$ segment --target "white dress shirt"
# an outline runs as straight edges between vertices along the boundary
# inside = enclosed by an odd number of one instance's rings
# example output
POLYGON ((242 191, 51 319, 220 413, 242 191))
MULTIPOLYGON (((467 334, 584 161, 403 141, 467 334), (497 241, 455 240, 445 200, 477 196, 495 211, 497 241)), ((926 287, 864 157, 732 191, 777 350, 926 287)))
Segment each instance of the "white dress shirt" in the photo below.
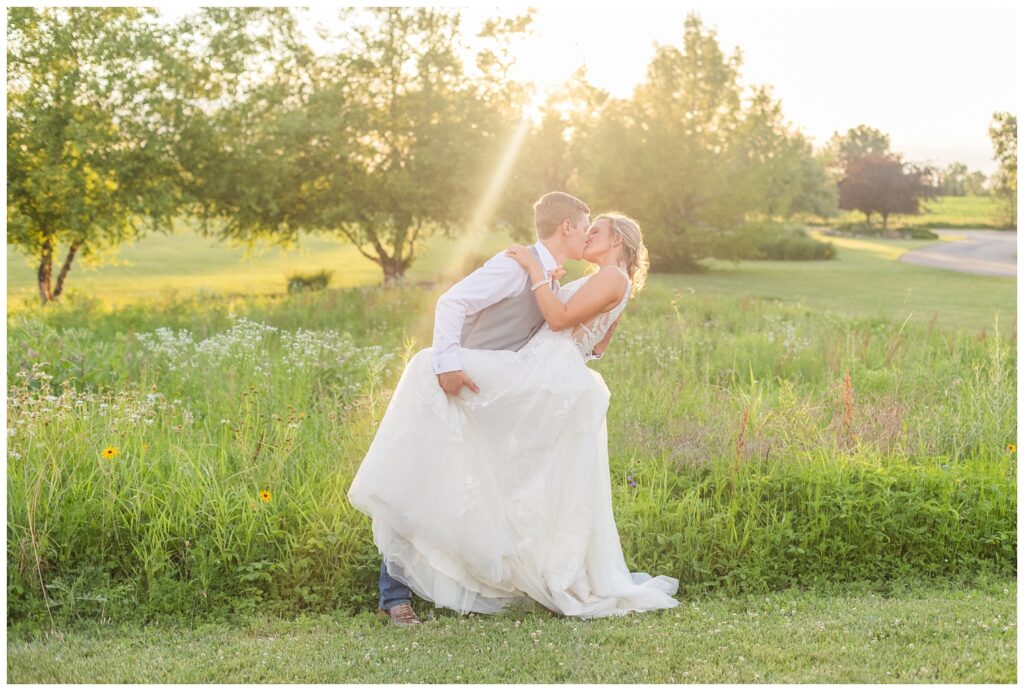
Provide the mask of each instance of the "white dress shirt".
MULTIPOLYGON (((454 285, 439 298, 436 305, 433 341, 433 367, 435 374, 461 370, 459 350, 461 336, 466 317, 507 298, 517 296, 527 289, 528 272, 502 250, 483 265, 454 285)), ((554 258, 541 241, 532 246, 537 250, 543 267, 548 278, 558 266, 554 258)))

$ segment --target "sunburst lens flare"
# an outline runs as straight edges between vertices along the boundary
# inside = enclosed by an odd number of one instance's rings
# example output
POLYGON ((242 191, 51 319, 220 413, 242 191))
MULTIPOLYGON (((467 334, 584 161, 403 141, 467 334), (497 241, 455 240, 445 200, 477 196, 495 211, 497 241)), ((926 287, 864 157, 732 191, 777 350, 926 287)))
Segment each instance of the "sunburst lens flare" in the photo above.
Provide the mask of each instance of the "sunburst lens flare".
MULTIPOLYGON (((461 268, 469 256, 479 250, 486 237, 486 228, 492 217, 531 127, 531 116, 527 110, 522 116, 493 172, 481 198, 475 207, 466 228, 456 242, 442 271, 445 276, 461 268)), ((422 315, 414 333, 420 333, 433 318, 433 312, 427 311, 422 315)))

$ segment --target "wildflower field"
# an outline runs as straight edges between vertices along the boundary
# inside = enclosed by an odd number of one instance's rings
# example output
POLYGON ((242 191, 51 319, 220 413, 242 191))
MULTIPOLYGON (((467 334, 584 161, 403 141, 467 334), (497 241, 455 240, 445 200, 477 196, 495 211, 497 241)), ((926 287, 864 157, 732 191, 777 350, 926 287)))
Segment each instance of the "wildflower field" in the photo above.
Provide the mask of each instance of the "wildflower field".
MULTIPOLYGON (((613 393, 608 423, 613 500, 624 551, 631 569, 679 577, 683 613, 700 630, 690 604, 706 597, 758 602, 782 591, 888 593, 900 588, 967 589, 990 582, 995 623, 982 634, 1000 637, 1000 662, 913 676, 922 660, 901 679, 1015 679, 1013 596, 1003 586, 1016 578, 1016 325, 1013 281, 901 265, 870 250, 841 249, 848 264, 823 268, 828 262, 745 262, 733 276, 745 283, 718 290, 724 276, 656 276, 631 306, 605 359, 595 364, 613 393), (946 290, 954 312, 931 311, 946 290)), ((115 307, 79 296, 45 309, 26 307, 8 313, 7 488, 8 628, 18 637, 75 626, 213 622, 271 616, 351 617, 351 631, 372 625, 379 562, 366 518, 348 505, 345 494, 407 358, 430 342, 433 303, 444 284, 422 284, 396 288, 362 287, 287 295, 148 299, 115 307)), ((26 641, 8 667, 30 681, 39 651, 26 641)), ((592 632, 628 637, 629 623, 592 622, 592 632)), ((533 677, 491 670, 497 679, 562 680, 553 662, 549 676, 533 677)), ((680 620, 669 611, 652 619, 670 628, 680 620)), ((667 670, 657 679, 683 681, 681 670, 667 670)), ((713 680, 721 660, 694 677, 713 680)), ((457 621, 438 610, 437 626, 457 621)), ((417 679, 456 681, 454 673, 417 679)), ((595 673, 585 679, 632 679, 595 673)), ((825 617, 831 599, 815 603, 825 617)), ((942 617, 941 597, 929 616, 942 617)), ((54 671, 53 680, 79 678, 54 671)), ((878 621, 867 632, 878 642, 878 621)), ((421 618, 431 608, 417 599, 421 618)), ((348 680, 376 678, 353 672, 348 680)))

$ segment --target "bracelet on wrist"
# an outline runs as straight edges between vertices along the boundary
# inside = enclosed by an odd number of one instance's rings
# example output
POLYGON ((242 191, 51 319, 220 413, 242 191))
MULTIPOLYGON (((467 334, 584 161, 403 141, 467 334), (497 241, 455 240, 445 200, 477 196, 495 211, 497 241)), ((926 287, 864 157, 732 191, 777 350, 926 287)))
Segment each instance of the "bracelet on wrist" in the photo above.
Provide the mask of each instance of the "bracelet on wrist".
POLYGON ((544 285, 549 283, 549 279, 543 279, 530 286, 531 291, 536 291, 540 287, 544 285))

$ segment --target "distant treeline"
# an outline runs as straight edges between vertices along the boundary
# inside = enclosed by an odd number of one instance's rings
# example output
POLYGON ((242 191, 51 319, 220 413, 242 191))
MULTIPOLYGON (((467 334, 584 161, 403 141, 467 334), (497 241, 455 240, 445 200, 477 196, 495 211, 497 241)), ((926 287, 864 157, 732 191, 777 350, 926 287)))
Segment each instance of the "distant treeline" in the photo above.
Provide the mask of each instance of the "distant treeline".
POLYGON ((982 181, 960 168, 937 175, 889 155, 886 136, 865 126, 837 136, 819 152, 785 117, 769 86, 740 84, 740 53, 724 54, 715 35, 694 13, 685 20, 679 45, 660 46, 631 98, 614 98, 578 73, 541 105, 539 117, 529 118, 533 95, 527 85, 509 80, 514 38, 530 30, 532 11, 486 23, 467 62, 464 30, 456 10, 431 8, 343 8, 330 54, 316 54, 307 44, 289 8, 204 8, 169 25, 147 8, 20 8, 8 10, 8 239, 37 262, 40 297, 45 303, 59 297, 76 256, 98 254, 151 230, 167 231, 176 216, 197 218, 202 232, 223 239, 291 243, 303 233, 330 233, 346 239, 381 267, 386 281, 401 279, 429 235, 502 224, 524 239, 532 234, 531 204, 544 192, 559 189, 582 196, 594 210, 621 209, 640 219, 657 271, 697 270, 702 257, 736 258, 741 248, 735 236, 750 225, 807 214, 830 217, 840 206, 887 218, 939 189, 976 193, 982 181), (851 155, 864 137, 886 140, 874 160, 851 155), (884 198, 894 179, 903 186, 899 200, 884 198))

